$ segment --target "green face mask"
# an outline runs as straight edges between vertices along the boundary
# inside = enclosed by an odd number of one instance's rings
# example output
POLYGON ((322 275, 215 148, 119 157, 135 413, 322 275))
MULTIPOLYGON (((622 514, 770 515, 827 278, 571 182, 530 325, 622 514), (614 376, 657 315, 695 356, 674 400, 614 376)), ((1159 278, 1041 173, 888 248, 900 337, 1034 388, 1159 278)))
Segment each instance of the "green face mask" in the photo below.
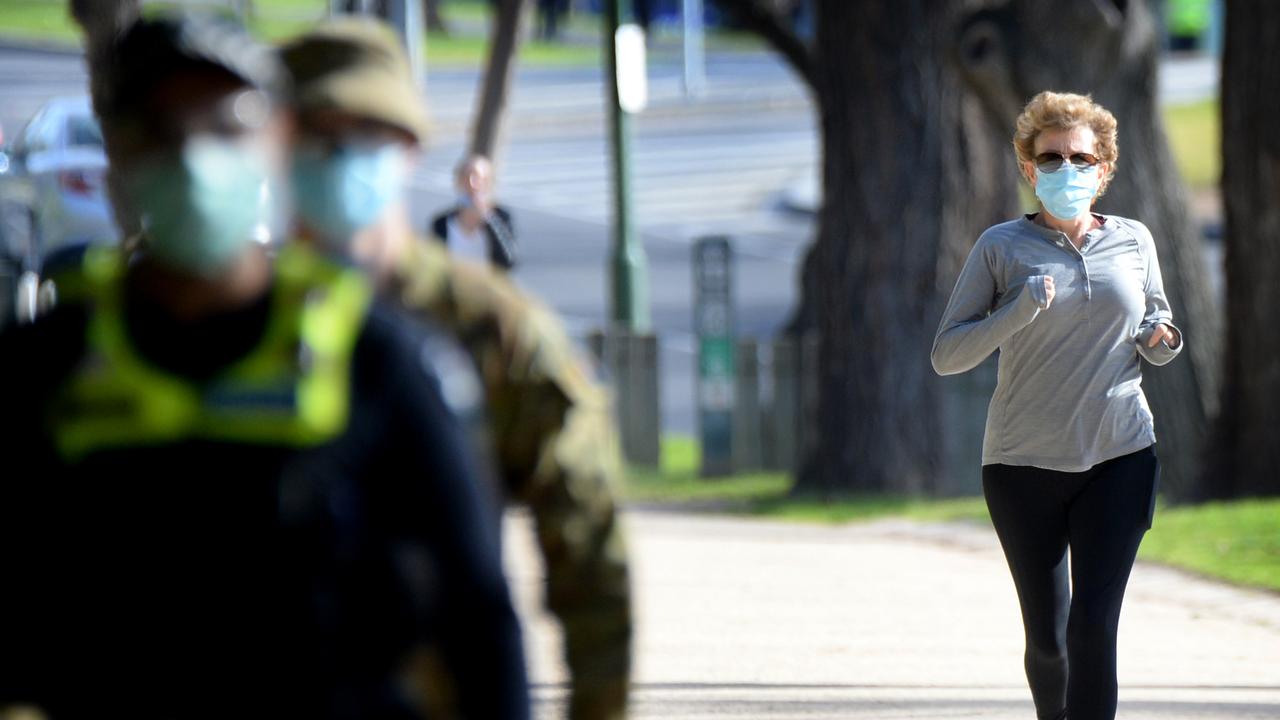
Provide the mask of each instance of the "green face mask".
POLYGON ((199 274, 212 274, 225 268, 254 241, 255 229, 270 218, 264 194, 269 175, 266 160, 243 145, 208 137, 189 139, 178 153, 158 158, 137 168, 132 185, 135 202, 142 216, 151 254, 158 260, 180 269, 199 274))

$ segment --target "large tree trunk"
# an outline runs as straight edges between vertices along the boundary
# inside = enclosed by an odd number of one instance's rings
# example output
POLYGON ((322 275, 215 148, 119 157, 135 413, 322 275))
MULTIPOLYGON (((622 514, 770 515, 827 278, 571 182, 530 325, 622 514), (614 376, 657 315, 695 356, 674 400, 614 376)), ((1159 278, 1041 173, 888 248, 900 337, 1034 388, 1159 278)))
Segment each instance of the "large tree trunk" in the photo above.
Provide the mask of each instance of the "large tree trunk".
POLYGON ((1270 0, 1230 0, 1227 4, 1226 44, 1222 72, 1223 191, 1226 214, 1226 241, 1227 327, 1222 413, 1209 481, 1205 485, 1210 497, 1280 495, 1280 358, 1280 336, 1270 329, 1276 308, 1280 308, 1280 139, 1275 130, 1280 111, 1280 4, 1270 0))
POLYGON ((1005 141, 1013 134, 1013 122, 1025 100, 1046 89, 1087 93, 1114 113, 1119 123, 1121 155, 1117 174, 1098 211, 1134 218, 1146 224, 1154 235, 1165 287, 1177 323, 1185 332, 1189 351, 1163 369, 1144 366, 1145 389, 1155 415, 1165 491, 1176 501, 1199 496, 1198 479, 1209 421, 1217 413, 1221 316, 1213 299, 1199 233, 1187 212, 1186 197, 1163 132, 1157 96, 1158 27, 1149 2, 1112 0, 998 0, 969 16, 958 37, 958 54, 968 78, 995 114, 1005 118, 1005 141))
MULTIPOLYGON (((1006 161, 1007 142, 993 140, 995 123, 988 108, 965 91, 946 53, 962 15, 956 2, 879 3, 874 7, 837 1, 815 3, 816 48, 810 48, 785 26, 783 0, 718 0, 740 23, 768 40, 812 89, 820 113, 824 147, 823 174, 824 203, 818 233, 801 269, 801 301, 787 331, 796 335, 816 334, 820 339, 818 407, 795 490, 801 494, 870 491, 955 493, 962 488, 944 472, 939 383, 927 360, 937 317, 970 248, 980 231, 1012 214, 1016 199, 1012 161, 1006 161)), ((966 402, 949 391, 947 402, 966 402)))
MULTIPOLYGON (((110 67, 115 42, 140 16, 140 0, 70 0, 69 6, 71 15, 83 30, 85 41, 85 56, 89 77, 90 95, 95 112, 104 125, 104 140, 108 157, 113 155, 114 135, 107 126, 109 118, 102 118, 102 112, 108 89, 110 67)), ((107 193, 112 203, 116 223, 124 239, 140 233, 141 226, 138 214, 127 202, 121 188, 120 178, 108 171, 106 178, 107 193)))
POLYGON ((960 120, 961 90, 938 60, 938 35, 946 26, 948 2, 941 0, 857 4, 839 0, 817 0, 816 86, 823 140, 823 186, 826 193, 808 283, 816 283, 817 325, 820 341, 818 439, 797 480, 797 492, 827 494, 846 491, 921 491, 931 488, 941 468, 938 384, 927 359, 939 308, 936 301, 938 257, 943 246, 947 143, 960 120))
POLYGON ((489 55, 482 89, 479 95, 472 135, 471 153, 492 157, 500 132, 500 125, 510 86, 529 3, 525 0, 497 0, 491 24, 489 55))

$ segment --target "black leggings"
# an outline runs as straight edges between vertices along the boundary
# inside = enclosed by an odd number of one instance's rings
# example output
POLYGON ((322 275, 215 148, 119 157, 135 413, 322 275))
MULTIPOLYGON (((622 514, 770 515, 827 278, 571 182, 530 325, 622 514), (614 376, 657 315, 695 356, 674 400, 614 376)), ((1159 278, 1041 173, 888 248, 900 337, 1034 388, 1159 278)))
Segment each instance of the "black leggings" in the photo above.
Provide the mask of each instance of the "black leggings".
POLYGON ((1113 720, 1117 704, 1116 649, 1118 622, 1125 588, 1142 537, 1152 523, 1159 464, 1150 447, 1074 474, 1032 467, 992 465, 983 466, 983 491, 1017 588, 1026 636, 1025 667, 1039 720, 1113 720))

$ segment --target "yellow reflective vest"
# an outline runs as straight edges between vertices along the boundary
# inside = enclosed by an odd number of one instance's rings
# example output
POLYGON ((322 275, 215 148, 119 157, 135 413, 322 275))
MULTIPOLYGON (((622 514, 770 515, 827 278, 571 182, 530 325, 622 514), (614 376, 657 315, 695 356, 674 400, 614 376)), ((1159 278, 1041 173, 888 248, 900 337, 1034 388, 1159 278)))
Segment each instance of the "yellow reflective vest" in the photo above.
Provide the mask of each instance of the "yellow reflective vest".
POLYGON ((88 313, 85 356, 62 388, 48 419, 58 450, 70 461, 99 450, 202 440, 267 445, 312 446, 334 438, 346 429, 350 408, 352 354, 373 292, 364 276, 355 269, 339 266, 299 247, 285 247, 276 260, 272 306, 266 328, 256 348, 208 381, 196 382, 159 369, 138 354, 129 339, 123 309, 124 254, 113 248, 96 248, 85 256, 84 275, 88 313))

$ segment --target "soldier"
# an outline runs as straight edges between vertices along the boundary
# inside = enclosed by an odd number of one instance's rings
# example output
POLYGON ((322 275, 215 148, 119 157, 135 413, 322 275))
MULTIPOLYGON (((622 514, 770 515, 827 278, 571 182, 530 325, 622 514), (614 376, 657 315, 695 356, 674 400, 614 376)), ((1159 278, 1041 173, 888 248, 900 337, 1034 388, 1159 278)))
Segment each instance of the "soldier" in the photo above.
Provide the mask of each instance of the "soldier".
POLYGON ((455 263, 440 244, 414 236, 404 199, 409 168, 426 136, 426 115, 402 50, 390 29, 375 22, 348 18, 328 23, 287 45, 282 54, 293 75, 299 128, 293 172, 299 237, 307 242, 352 255, 371 269, 386 293, 457 335, 469 352, 485 386, 499 470, 509 497, 530 506, 547 571, 547 604, 562 622, 571 677, 570 718, 623 718, 629 675, 631 623, 626 557, 611 486, 620 478, 620 464, 607 395, 584 374, 565 334, 553 316, 504 279, 480 267, 455 263))
POLYGON ((279 101, 287 85, 277 57, 225 22, 161 18, 137 22, 117 43, 103 118, 122 186, 147 227, 136 258, 102 247, 85 256, 80 301, 63 304, 35 323, 0 337, 0 390, 6 404, 0 427, 7 468, 0 489, 0 706, 21 702, 42 706, 52 717, 218 717, 419 718, 408 664, 418 644, 440 647, 466 717, 525 719, 530 712, 519 629, 502 572, 494 514, 476 491, 484 472, 464 423, 481 396, 479 383, 452 342, 376 301, 365 274, 298 247, 284 248, 274 260, 252 239, 254 226, 268 220, 272 207, 259 202, 260 188, 280 184, 288 124, 279 101))

